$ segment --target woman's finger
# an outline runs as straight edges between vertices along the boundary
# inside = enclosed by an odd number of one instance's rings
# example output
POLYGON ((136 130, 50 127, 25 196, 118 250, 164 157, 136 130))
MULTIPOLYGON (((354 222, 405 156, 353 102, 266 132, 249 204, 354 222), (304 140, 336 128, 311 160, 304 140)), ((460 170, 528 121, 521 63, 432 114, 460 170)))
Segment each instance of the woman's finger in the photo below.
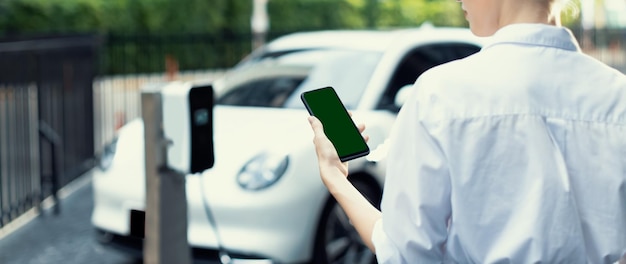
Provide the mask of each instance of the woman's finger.
POLYGON ((360 133, 363 133, 366 127, 365 124, 360 124, 357 126, 360 133))
POLYGON ((329 146, 332 147, 332 144, 325 134, 322 123, 317 118, 313 116, 309 116, 308 120, 309 120, 310 123, 314 133, 314 137, 313 140, 319 154, 321 148, 322 149, 328 148, 329 146))
POLYGON ((319 133, 324 134, 323 131, 323 126, 321 122, 314 116, 310 116, 309 115, 308 120, 313 130, 316 135, 321 134, 319 133))

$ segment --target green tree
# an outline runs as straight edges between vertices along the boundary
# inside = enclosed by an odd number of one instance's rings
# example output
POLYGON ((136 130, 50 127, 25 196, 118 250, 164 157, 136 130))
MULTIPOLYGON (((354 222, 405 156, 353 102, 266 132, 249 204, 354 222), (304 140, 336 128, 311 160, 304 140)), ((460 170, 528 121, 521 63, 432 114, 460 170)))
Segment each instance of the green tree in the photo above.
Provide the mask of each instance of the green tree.
POLYGON ((440 0, 424 0, 420 1, 402 0, 388 0, 383 2, 382 7, 382 12, 379 24, 382 27, 399 27, 416 26, 428 22, 436 26, 443 26, 466 27, 467 23, 464 18, 462 10, 459 4, 454 1, 440 0))
MULTIPOLYGON (((251 50, 250 18, 253 0, 0 0, 0 35, 21 35, 49 33, 97 32, 106 37, 106 44, 103 48, 102 68, 107 74, 152 72, 163 70, 163 63, 167 55, 179 60, 181 70, 214 67, 226 67, 232 65, 251 50)), ((269 0, 270 30, 269 39, 289 32, 326 29, 349 29, 411 27, 419 25, 426 21, 443 26, 459 26, 465 23, 458 4, 450 0, 269 0)))
POLYGON ((207 1, 203 0, 135 0, 131 1, 123 0, 98 0, 105 2, 104 11, 108 25, 108 32, 128 33, 132 32, 141 33, 181 33, 220 32, 226 29, 237 31, 247 30, 249 26, 249 14, 251 4, 246 1, 216 0, 207 1))
POLYGON ((271 31, 282 32, 289 32, 303 30, 350 28, 358 28, 363 27, 353 20, 358 11, 347 0, 310 0, 306 1, 282 0, 270 0, 268 4, 268 12, 270 15, 270 23, 271 31))
POLYGON ((0 20, 0 27, 2 32, 15 33, 65 32, 69 31, 76 32, 93 31, 94 29, 101 28, 103 24, 99 11, 100 0, 83 0, 61 1, 33 0, 7 0, 2 6, 3 20, 0 20))
POLYGON ((458 3, 446 0, 361 0, 317 0, 313 1, 277 0, 269 0, 269 7, 272 31, 285 32, 301 30, 318 29, 350 28, 354 29, 367 28, 411 27, 419 25, 427 21, 438 26, 468 26, 458 3))

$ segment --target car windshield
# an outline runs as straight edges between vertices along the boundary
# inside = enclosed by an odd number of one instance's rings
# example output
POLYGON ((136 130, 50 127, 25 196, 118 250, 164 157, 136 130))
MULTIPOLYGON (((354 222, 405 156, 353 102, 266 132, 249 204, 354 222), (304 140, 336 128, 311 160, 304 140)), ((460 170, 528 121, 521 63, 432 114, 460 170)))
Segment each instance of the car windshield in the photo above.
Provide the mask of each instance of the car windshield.
POLYGON ((303 91, 329 86, 333 86, 348 109, 355 108, 381 56, 379 52, 359 50, 333 49, 309 49, 278 53, 279 55, 262 57, 256 60, 238 66, 229 74, 227 83, 223 93, 218 97, 217 104, 225 105, 286 108, 304 108, 299 96, 303 91))

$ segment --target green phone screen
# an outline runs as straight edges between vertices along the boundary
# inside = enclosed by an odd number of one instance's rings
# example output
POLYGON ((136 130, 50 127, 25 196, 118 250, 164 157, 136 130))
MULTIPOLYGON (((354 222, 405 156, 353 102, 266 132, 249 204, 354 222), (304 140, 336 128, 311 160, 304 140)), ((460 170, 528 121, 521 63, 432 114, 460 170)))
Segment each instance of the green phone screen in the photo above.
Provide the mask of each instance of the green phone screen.
POLYGON ((302 93, 301 97, 309 113, 319 119, 323 125, 325 134, 333 144, 341 160, 346 161, 369 154, 369 148, 340 99, 332 87, 327 87, 309 91, 302 93))

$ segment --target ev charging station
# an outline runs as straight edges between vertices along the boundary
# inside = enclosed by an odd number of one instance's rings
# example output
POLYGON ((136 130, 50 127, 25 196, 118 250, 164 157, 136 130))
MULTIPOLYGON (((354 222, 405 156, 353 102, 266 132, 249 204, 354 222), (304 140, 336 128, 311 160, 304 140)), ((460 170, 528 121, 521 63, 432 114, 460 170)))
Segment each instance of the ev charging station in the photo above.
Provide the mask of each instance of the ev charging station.
POLYGON ((213 117, 214 91, 211 85, 195 86, 187 82, 169 82, 171 83, 151 84, 143 88, 141 94, 142 115, 144 126, 145 150, 145 175, 146 187, 144 263, 157 264, 167 264, 171 263, 188 264, 192 262, 191 253, 187 237, 188 223, 187 217, 186 182, 185 178, 187 174, 201 172, 212 167, 214 162, 213 133, 213 117))

